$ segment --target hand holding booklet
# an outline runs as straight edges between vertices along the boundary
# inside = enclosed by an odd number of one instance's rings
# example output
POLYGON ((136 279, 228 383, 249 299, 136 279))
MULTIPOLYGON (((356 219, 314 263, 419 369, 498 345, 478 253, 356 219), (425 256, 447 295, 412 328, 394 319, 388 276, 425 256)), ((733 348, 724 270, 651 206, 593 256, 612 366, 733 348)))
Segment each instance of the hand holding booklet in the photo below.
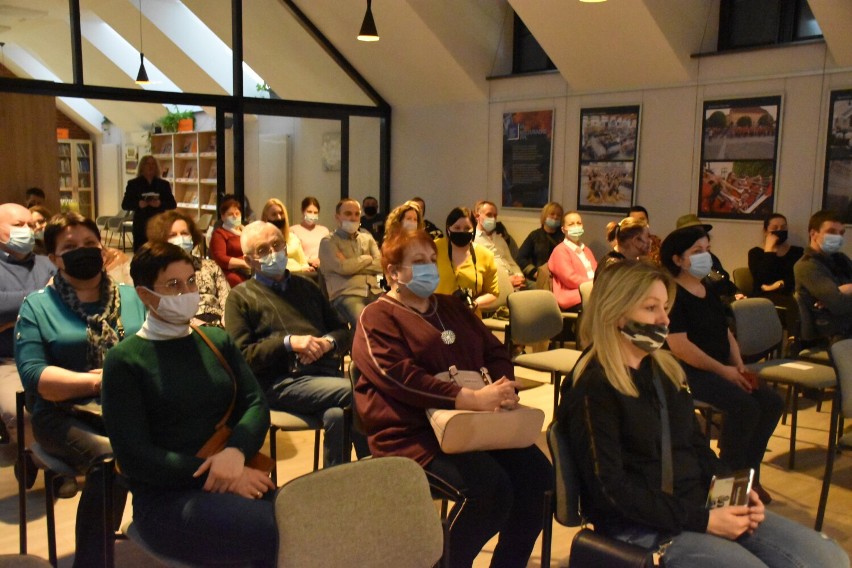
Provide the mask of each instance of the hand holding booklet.
POLYGON ((707 509, 713 509, 718 507, 748 505, 749 501, 749 494, 751 490, 753 481, 754 473, 754 469, 748 469, 735 472, 729 476, 723 477, 714 476, 711 481, 706 504, 707 509))

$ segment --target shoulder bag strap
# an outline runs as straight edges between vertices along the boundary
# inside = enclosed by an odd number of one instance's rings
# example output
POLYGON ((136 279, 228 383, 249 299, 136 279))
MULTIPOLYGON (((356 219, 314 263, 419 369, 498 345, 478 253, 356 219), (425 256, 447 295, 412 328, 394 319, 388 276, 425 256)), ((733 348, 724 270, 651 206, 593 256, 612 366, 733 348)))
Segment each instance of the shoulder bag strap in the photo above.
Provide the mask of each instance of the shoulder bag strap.
POLYGON ((656 363, 652 362, 652 370, 653 382, 659 401, 659 406, 661 429, 662 479, 661 487, 663 492, 673 495, 673 476, 672 453, 671 437, 669 416, 667 406, 667 401, 663 387, 661 378, 656 363))
POLYGON ((231 367, 219 350, 208 337, 201 330, 197 325, 190 325, 191 329, 201 337, 217 358, 224 368, 232 380, 233 386, 233 392, 230 404, 224 416, 217 424, 216 431, 226 424, 232 413, 235 405, 237 390, 237 383, 235 375, 231 367))

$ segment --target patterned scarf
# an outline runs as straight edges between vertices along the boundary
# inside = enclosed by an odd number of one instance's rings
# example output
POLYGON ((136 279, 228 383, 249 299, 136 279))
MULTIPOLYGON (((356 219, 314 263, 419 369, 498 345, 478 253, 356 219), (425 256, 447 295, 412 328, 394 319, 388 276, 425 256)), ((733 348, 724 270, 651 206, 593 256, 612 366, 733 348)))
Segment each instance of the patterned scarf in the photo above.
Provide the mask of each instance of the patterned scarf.
POLYGON ((54 287, 65 304, 87 324, 87 349, 86 354, 88 370, 102 368, 105 352, 119 341, 124 332, 120 319, 120 295, 117 287, 107 275, 106 272, 102 272, 99 295, 99 312, 94 315, 89 315, 84 308, 83 304, 79 299, 76 289, 63 278, 62 273, 58 272, 54 277, 54 287))

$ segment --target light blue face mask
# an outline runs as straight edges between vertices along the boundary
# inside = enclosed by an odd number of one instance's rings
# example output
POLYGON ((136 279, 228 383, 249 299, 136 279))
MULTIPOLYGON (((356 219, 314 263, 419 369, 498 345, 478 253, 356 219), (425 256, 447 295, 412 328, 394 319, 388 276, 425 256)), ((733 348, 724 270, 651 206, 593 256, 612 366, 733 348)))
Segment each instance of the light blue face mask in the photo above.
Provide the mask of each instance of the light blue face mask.
POLYGON ((237 227, 241 225, 241 216, 237 216, 235 217, 228 217, 223 220, 223 226, 227 229, 232 230, 237 227))
POLYGON ((284 274, 286 270, 287 260, 287 251, 285 249, 277 252, 271 252, 260 260, 260 271, 265 277, 276 278, 284 274))
POLYGON ((555 229, 559 228, 560 226, 560 222, 558 219, 548 218, 546 219, 545 220, 545 224, 548 228, 555 229))
POLYGON ((178 235, 168 239, 169 243, 179 246, 186 252, 190 255, 194 245, 193 241, 191 236, 185 235, 178 235))
POLYGON ((492 217, 486 217, 482 222, 482 226, 484 230, 488 233, 493 232, 496 228, 497 223, 496 218, 492 217))
POLYGON ((577 225, 571 227, 565 231, 566 236, 574 240, 579 240, 583 236, 584 232, 584 228, 581 226, 575 226, 577 225))
POLYGON ((839 252, 844 245, 844 236, 835 234, 825 234, 821 246, 821 250, 827 254, 833 254, 839 252))
POLYGON ((697 253, 690 256, 690 267, 686 270, 693 276, 698 279, 701 279, 707 276, 710 272, 712 268, 712 258, 709 252, 700 252, 702 253, 697 253))
POLYGON ((437 287, 440 279, 438 269, 436 263, 422 264, 411 265, 412 273, 412 278, 408 283, 400 281, 398 283, 404 286, 414 294, 421 298, 428 298, 433 294, 437 287))
POLYGON ((35 239, 33 231, 28 227, 11 227, 8 242, 4 243, 7 249, 15 253, 22 255, 27 255, 31 253, 35 244, 35 239))

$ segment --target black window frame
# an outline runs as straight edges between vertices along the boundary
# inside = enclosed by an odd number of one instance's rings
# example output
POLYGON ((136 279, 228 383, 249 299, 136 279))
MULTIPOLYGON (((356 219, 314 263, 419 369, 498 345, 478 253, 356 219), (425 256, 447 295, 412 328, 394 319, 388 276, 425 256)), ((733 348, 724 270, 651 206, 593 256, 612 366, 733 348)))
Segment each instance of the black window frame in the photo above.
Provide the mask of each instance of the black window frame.
POLYGON ((748 48, 786 44, 824 38, 822 34, 816 35, 800 36, 798 32, 799 25, 805 11, 814 15, 806 0, 774 0, 778 10, 778 23, 774 39, 770 41, 764 41, 757 40, 749 42, 743 38, 734 38, 734 33, 738 23, 736 10, 737 0, 721 0, 719 12, 719 30, 717 46, 717 51, 725 51, 748 48))
POLYGON ((519 74, 550 71, 557 70, 555 65, 533 35, 520 18, 517 13, 513 13, 512 74, 519 74), (533 57, 540 57, 542 54, 545 59, 544 66, 530 66, 526 63, 533 57))

